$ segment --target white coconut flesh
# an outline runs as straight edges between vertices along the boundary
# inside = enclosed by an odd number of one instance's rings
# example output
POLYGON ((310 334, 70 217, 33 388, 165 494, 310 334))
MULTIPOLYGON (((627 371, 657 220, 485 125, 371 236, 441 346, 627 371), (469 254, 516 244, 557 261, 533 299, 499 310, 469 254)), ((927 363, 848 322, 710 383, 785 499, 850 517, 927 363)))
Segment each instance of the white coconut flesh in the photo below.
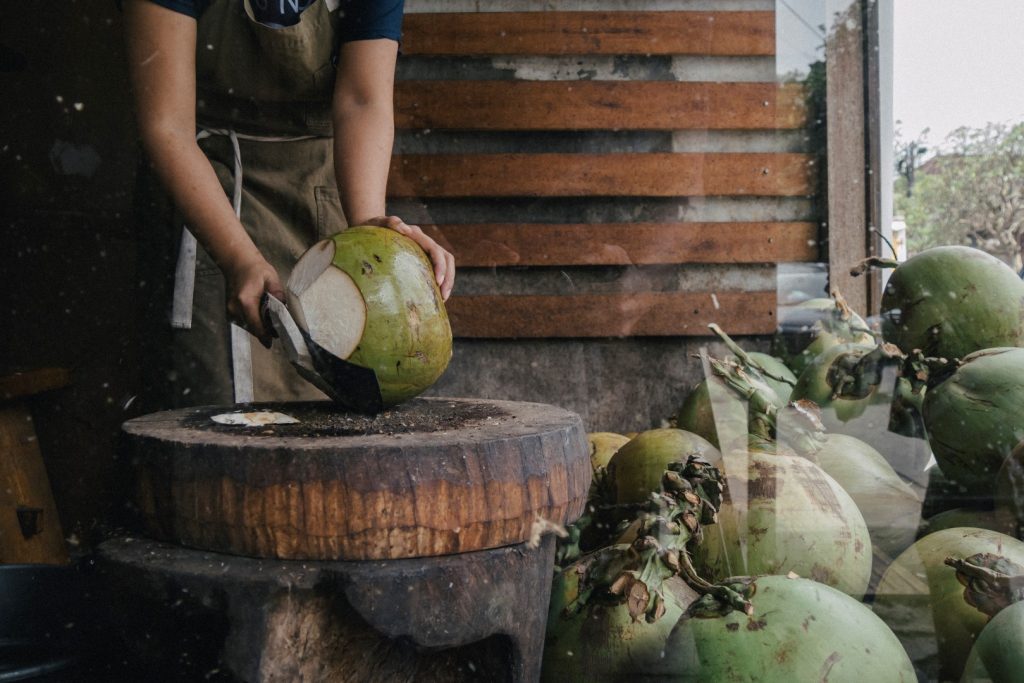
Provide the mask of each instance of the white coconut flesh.
POLYGON ((332 354, 345 360, 354 352, 362 337, 366 322, 366 303, 357 285, 349 275, 333 265, 335 246, 333 240, 324 240, 307 251, 296 264, 286 286, 288 307, 297 324, 318 344, 332 354))

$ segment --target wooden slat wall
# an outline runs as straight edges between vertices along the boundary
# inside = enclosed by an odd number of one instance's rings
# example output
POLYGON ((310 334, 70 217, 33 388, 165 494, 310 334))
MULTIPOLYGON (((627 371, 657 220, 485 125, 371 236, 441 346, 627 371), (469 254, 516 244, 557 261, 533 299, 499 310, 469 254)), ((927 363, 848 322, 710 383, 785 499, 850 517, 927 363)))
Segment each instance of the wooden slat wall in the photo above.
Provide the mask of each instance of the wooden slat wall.
POLYGON ((684 55, 771 56, 775 50, 775 17, 773 12, 554 12, 496 12, 432 14, 410 14, 405 18, 403 52, 410 55, 445 55, 468 56, 514 54, 545 55, 579 54, 588 55, 684 55))
POLYGON ((406 14, 402 53, 420 63, 416 76, 396 83, 396 126, 407 139, 432 141, 428 150, 411 144, 393 157, 388 192, 393 201, 419 201, 430 208, 447 203, 499 216, 504 201, 521 208, 524 201, 575 203, 583 217, 592 205, 635 203, 638 216, 651 201, 725 201, 725 220, 550 221, 517 212, 513 219, 424 220, 424 228, 455 253, 461 282, 475 275, 474 269, 515 268, 514 274, 528 279, 530 268, 602 268, 636 266, 639 270, 627 292, 575 291, 515 294, 481 291, 482 272, 465 294, 458 285, 448 307, 456 336, 502 338, 707 335, 706 323, 716 321, 733 334, 762 334, 774 331, 776 290, 759 289, 654 291, 635 286, 645 267, 688 267, 693 264, 767 264, 818 259, 817 225, 812 216, 763 220, 728 215, 729 201, 806 202, 817 193, 814 157, 800 149, 763 149, 766 135, 800 135, 808 124, 802 87, 773 80, 716 82, 662 78, 603 80, 535 77, 537 61, 579 56, 579 60, 695 57, 724 60, 770 60, 775 51, 775 13, 746 11, 485 12, 406 14), (752 142, 746 147, 708 150, 686 151, 628 147, 642 135, 730 134, 752 142), (612 150, 546 148, 588 134, 612 150), (508 76, 507 67, 485 67, 519 59, 533 67, 508 76))
POLYGON ((731 334, 756 334, 775 327, 776 292, 741 293, 733 292, 640 292, 613 294, 583 294, 568 296, 521 295, 517 296, 468 296, 458 299, 458 305, 449 309, 453 326, 463 337, 564 337, 566 329, 578 331, 573 336, 641 336, 708 335, 707 320, 730 320, 731 334), (600 334, 586 334, 587 329, 599 330, 600 334))
POLYGON ((629 153, 605 154, 511 154, 461 154, 405 155, 393 159, 389 189, 392 197, 509 197, 520 196, 543 197, 629 197, 728 196, 804 196, 812 193, 811 157, 801 154, 739 154, 629 153))
POLYGON ((478 130, 669 130, 692 129, 725 130, 773 130, 802 128, 806 123, 802 87, 760 83, 626 82, 590 81, 558 82, 514 81, 419 81, 398 83, 396 87, 396 125, 401 128, 478 130), (510 102, 526 103, 530 106, 509 106, 510 102))
POLYGON ((429 225, 421 226, 431 236, 457 253, 460 267, 652 265, 686 263, 719 263, 723 254, 730 254, 736 263, 770 263, 782 261, 811 261, 818 255, 815 243, 817 227, 811 222, 698 222, 694 223, 568 224, 463 224, 443 226, 429 225))

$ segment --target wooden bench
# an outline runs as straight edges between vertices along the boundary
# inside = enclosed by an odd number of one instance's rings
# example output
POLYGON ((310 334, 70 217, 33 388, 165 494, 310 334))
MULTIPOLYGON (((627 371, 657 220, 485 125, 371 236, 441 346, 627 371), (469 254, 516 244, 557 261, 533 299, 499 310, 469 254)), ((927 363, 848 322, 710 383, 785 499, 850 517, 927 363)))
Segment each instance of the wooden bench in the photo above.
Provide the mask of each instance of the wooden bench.
MULTIPOLYGON (((771 82, 701 82, 674 80, 530 80, 526 77, 437 79, 425 68, 416 77, 396 83, 396 127, 408 135, 462 132, 474 135, 512 135, 525 142, 554 133, 604 132, 799 131, 808 125, 803 85, 771 82)), ((613 199, 642 203, 653 198, 808 198, 817 193, 816 168, 812 154, 780 151, 624 152, 467 152, 454 143, 436 152, 395 154, 388 190, 392 199, 417 199, 425 202, 577 198, 582 204, 613 199)), ((639 11, 527 12, 407 13, 403 45, 406 57, 423 60, 537 59, 561 56, 649 58, 655 56, 739 59, 772 57, 776 49, 774 12, 639 11)), ((818 224, 813 220, 640 221, 551 223, 525 216, 518 222, 447 222, 422 226, 454 253, 459 268, 611 267, 692 264, 764 264, 818 260, 818 224)), ((571 337, 707 335, 706 323, 716 321, 733 334, 760 334, 775 331, 776 291, 624 291, 554 294, 462 294, 457 289, 448 306, 455 334, 462 337, 571 337)))

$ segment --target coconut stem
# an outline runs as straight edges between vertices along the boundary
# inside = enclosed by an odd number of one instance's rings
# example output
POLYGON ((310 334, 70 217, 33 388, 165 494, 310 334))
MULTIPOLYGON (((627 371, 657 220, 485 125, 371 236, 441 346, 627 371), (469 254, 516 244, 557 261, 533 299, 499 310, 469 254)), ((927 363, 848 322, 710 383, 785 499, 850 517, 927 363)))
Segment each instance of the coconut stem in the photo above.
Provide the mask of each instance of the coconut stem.
POLYGON ((764 390, 754 384, 741 365, 733 362, 724 362, 709 356, 713 371, 726 382, 727 386, 735 392, 743 399, 749 402, 751 414, 764 415, 768 416, 773 420, 777 409, 774 403, 764 390))
POLYGON ((858 317, 837 287, 834 287, 829 294, 836 303, 836 310, 838 311, 840 321, 846 326, 846 330, 840 329, 834 329, 833 333, 845 339, 852 339, 851 333, 861 333, 873 337, 877 335, 868 328, 862 327, 858 325, 851 325, 850 323, 854 318, 858 317))
POLYGON ((850 275, 854 277, 858 277, 873 268, 896 268, 901 264, 897 259, 892 259, 875 256, 871 256, 857 263, 850 271, 850 275))
POLYGON ((959 581, 965 586, 964 598, 967 603, 991 618, 1007 606, 1024 600, 1024 567, 1001 556, 989 553, 980 553, 966 558, 946 557, 945 564, 955 569, 959 581))
POLYGON ((723 584, 712 584, 699 576, 690 559, 689 554, 684 552, 680 556, 681 564, 680 577, 695 591, 703 596, 708 596, 727 608, 727 612, 733 610, 739 610, 748 615, 753 614, 753 605, 743 594, 723 584))
POLYGON ((897 260, 898 254, 897 250, 894 245, 878 228, 873 227, 869 229, 873 233, 877 234, 882 241, 888 246, 893 255, 892 258, 897 260))
POLYGON ((632 618, 637 621, 643 616, 649 623, 658 620, 665 612, 664 581, 678 574, 702 593, 711 585, 698 576, 690 561, 688 547, 702 540, 701 524, 714 523, 724 487, 719 470, 695 456, 690 456, 685 463, 672 463, 663 475, 661 493, 652 494, 649 510, 643 515, 636 540, 627 548, 600 552, 587 566, 575 608, 580 609, 594 592, 600 589, 624 602, 632 618))
POLYGON ((791 379, 771 372, 753 358, 729 336, 724 331, 720 326, 715 323, 707 325, 721 340, 734 355, 739 359, 742 364, 759 372, 762 376, 794 386, 795 382, 791 379))
POLYGON ((882 381, 884 367, 896 359, 903 360, 905 357, 895 345, 883 342, 870 352, 858 358, 849 353, 841 356, 833 366, 837 371, 837 380, 833 387, 833 398, 858 399, 865 398, 875 391, 882 381))

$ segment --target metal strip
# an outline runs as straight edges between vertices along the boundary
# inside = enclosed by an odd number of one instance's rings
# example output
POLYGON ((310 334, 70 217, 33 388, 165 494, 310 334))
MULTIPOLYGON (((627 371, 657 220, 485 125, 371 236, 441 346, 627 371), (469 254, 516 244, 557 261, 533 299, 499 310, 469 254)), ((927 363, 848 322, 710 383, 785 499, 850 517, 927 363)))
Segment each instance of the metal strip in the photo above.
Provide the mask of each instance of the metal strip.
POLYGON ((234 390, 234 399, 236 403, 248 403, 254 400, 251 348, 251 335, 240 327, 231 323, 231 354, 234 390))
POLYGON ((183 225, 178 257, 175 269, 174 284, 171 314, 171 327, 178 329, 191 329, 195 283, 195 278, 197 251, 197 240, 187 227, 183 225))

